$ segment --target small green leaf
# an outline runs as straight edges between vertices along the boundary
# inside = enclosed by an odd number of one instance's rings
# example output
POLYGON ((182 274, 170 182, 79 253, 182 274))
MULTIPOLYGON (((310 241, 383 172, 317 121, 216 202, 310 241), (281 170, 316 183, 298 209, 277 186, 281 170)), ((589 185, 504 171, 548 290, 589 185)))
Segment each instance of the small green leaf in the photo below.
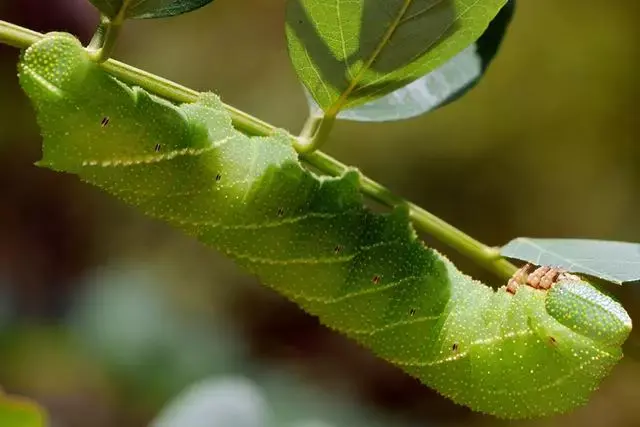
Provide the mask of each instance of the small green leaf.
POLYGON ((214 0, 90 0, 103 14, 111 19, 115 19, 118 17, 121 19, 141 19, 169 17, 186 13, 202 7, 212 2, 214 0))
POLYGON ((24 398, 19 398, 5 395, 0 388, 0 425, 3 427, 43 427, 47 424, 44 410, 31 400, 24 398))
POLYGON ((331 2, 324 0, 288 0, 287 15, 287 34, 290 56, 298 75, 320 107, 329 115, 335 115, 341 110, 364 104, 401 88, 440 66, 474 42, 484 31, 507 0, 338 0, 331 2))
POLYGON ((501 254, 506 257, 522 260, 538 265, 549 265, 563 268, 571 272, 581 273, 614 283, 621 284, 640 280, 640 244, 623 242, 579 239, 546 239, 516 238, 502 248, 501 254))

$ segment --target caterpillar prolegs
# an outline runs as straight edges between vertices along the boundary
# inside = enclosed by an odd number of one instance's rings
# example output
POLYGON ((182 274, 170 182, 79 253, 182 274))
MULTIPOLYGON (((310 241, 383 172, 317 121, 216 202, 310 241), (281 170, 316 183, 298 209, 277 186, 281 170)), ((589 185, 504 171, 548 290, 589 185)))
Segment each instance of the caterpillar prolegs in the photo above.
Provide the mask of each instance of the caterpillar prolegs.
POLYGON ((253 139, 235 130, 218 97, 206 93, 195 103, 176 106, 138 88, 131 88, 112 77, 91 61, 79 42, 70 35, 53 34, 29 48, 22 56, 19 66, 20 84, 33 103, 44 138, 42 166, 77 175, 156 218, 162 219, 231 257, 259 277, 263 283, 286 295, 328 326, 347 335, 456 402, 499 417, 522 418, 567 411, 583 403, 622 356, 621 347, 632 326, 624 308, 580 279, 562 280, 547 291, 524 285, 496 291, 462 274, 444 256, 422 244, 411 227, 406 210, 399 208, 389 214, 375 214, 363 206, 359 190, 359 174, 353 170, 338 178, 320 177, 302 167, 285 133, 253 139))

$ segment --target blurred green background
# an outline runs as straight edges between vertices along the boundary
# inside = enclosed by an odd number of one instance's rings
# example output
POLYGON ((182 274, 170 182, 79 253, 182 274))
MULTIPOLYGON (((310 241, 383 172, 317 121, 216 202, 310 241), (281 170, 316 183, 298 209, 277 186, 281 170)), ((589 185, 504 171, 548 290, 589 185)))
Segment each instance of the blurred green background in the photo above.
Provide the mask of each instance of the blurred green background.
MULTIPOLYGON (((370 426, 499 426, 507 424, 458 407, 341 336, 327 330, 293 304, 259 284, 219 254, 69 176, 37 168, 41 143, 33 112, 19 88, 16 75, 17 50, 0 45, 0 384, 10 392, 35 398, 49 410, 56 426, 143 426, 155 418, 158 425, 335 427, 370 426), (185 407, 184 400, 166 407, 177 395, 195 384, 209 423, 199 424, 171 416, 171 408, 185 407)), ((640 49, 639 4, 636 0, 600 2, 538 0, 520 1, 503 46, 482 82, 462 99, 430 114, 411 120, 387 124, 339 123, 325 150, 488 244, 500 245, 517 236, 597 238, 640 242, 640 129, 638 118, 640 49)), ((284 33, 284 0, 218 0, 200 11, 166 20, 128 22, 114 57, 196 89, 216 91, 224 101, 295 133, 305 120, 306 102, 287 55, 284 33)), ((634 332, 625 350, 627 355, 586 407, 566 416, 510 424, 520 426, 640 426, 640 356, 638 334, 634 332)), ((97 13, 86 0, 0 0, 0 18, 41 31, 66 30, 88 42, 97 22, 97 13)), ((640 290, 631 287, 612 289, 634 318, 640 318, 640 290)), ((465 271, 497 286, 496 279, 437 243, 465 271)))

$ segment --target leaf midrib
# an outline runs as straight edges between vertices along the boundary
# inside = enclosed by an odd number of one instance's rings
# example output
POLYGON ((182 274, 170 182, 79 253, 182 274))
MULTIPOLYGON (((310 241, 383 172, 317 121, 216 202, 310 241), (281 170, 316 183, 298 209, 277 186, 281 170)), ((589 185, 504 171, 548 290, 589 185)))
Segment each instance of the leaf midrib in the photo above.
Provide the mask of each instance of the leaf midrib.
MULTIPOLYGON (((359 71, 355 78, 352 78, 350 83, 346 90, 342 92, 340 96, 326 111, 325 115, 328 117, 335 117, 342 108, 351 94, 367 72, 378 58, 400 25, 404 23, 404 18, 410 6, 413 4, 414 0, 405 0, 404 4, 395 18, 370 56, 359 71)), ((346 64, 348 73, 349 71, 348 63, 346 64)), ((439 2, 435 2, 433 6, 439 4, 439 2)), ((338 5, 341 0, 337 0, 338 5)), ((425 9, 430 10, 431 8, 425 9)))
MULTIPOLYGON (((331 105, 325 114, 330 117, 336 116, 347 99, 350 93, 354 90, 358 83, 373 64, 396 31, 413 0, 405 0, 404 4, 395 18, 387 30, 367 61, 363 65, 356 77, 352 79, 348 87, 341 95, 336 102, 331 105)), ((342 0, 337 0, 338 4, 342 0)))
MULTIPOLYGON (((455 21, 459 20, 463 18, 472 8, 476 7, 478 3, 483 0, 476 0, 467 6, 467 8, 460 12, 456 12, 455 21)), ((438 42, 445 35, 449 28, 449 27, 442 32, 442 33, 433 43, 428 46, 423 50, 419 52, 414 56, 414 60, 420 57, 428 52, 433 47, 434 43, 438 42)), ((387 74, 372 81, 358 88, 355 92, 356 93, 366 87, 377 83, 385 79, 389 75, 387 74)), ((399 24, 403 24, 408 21, 429 11, 430 8, 423 11, 405 18, 399 24)), ((375 91, 371 94, 376 94, 382 91, 386 90, 384 86, 375 91)), ((437 2, 434 6, 438 4, 437 2)))
MULTIPOLYGON (((116 15, 113 19, 112 22, 118 24, 124 21, 126 16, 127 10, 128 10, 130 5, 133 0, 123 0, 122 4, 116 15)), ((138 6, 142 1, 140 0, 133 6, 138 6)))

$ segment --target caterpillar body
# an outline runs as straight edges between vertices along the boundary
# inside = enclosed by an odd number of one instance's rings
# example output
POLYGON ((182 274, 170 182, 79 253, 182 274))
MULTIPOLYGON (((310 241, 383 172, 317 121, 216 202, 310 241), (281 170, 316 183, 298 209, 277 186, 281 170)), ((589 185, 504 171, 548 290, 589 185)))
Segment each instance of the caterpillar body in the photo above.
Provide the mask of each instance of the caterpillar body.
POLYGON ((235 130, 219 99, 206 93, 197 102, 178 106, 114 79, 92 62, 78 41, 70 35, 53 33, 24 52, 19 65, 20 83, 35 107, 44 139, 42 166, 77 175, 156 218, 162 219, 231 257, 259 277, 261 281, 291 299, 328 326, 347 335, 447 397, 470 408, 504 418, 525 418, 567 411, 583 403, 622 356, 621 346, 631 330, 631 321, 621 306, 582 280, 562 280, 548 291, 520 285, 515 292, 493 289, 462 274, 447 258, 420 243, 410 224, 406 210, 399 208, 388 214, 375 214, 362 205, 357 171, 351 171, 338 178, 320 177, 302 167, 285 133, 252 139, 235 130))

